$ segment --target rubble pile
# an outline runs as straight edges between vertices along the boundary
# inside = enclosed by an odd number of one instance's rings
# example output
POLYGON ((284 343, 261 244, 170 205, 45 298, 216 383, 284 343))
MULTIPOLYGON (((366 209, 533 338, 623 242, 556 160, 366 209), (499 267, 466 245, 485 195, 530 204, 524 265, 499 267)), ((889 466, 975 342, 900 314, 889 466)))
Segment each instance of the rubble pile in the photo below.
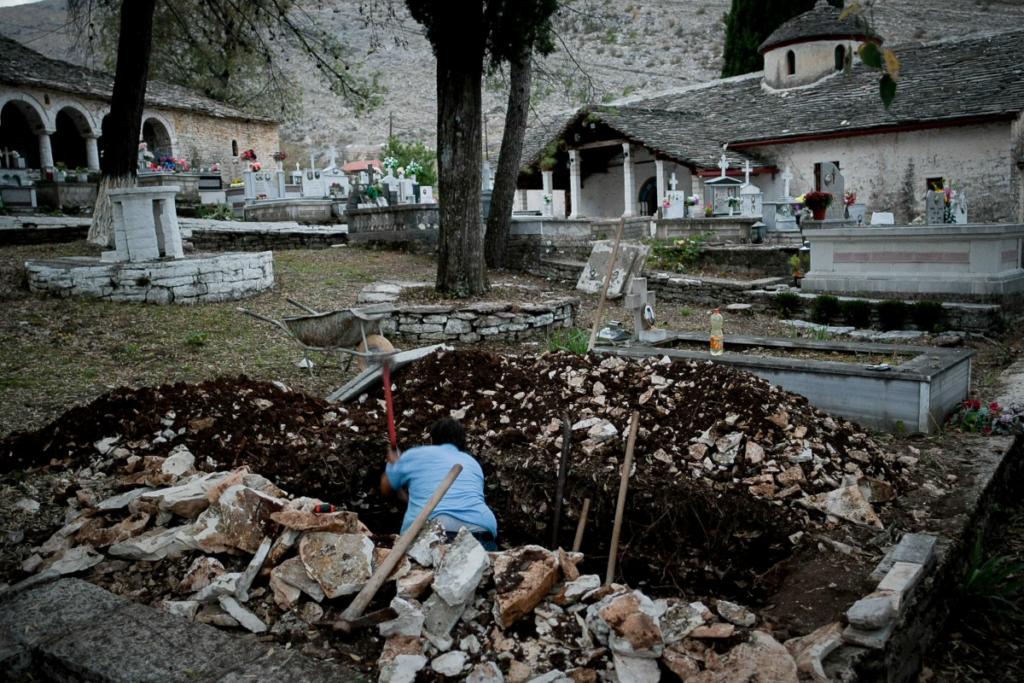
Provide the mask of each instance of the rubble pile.
MULTIPOLYGON (((714 592, 733 584, 736 596, 749 595, 766 571, 788 555, 808 530, 829 530, 839 519, 846 528, 879 529, 887 502, 904 488, 903 465, 850 422, 814 410, 805 400, 746 373, 718 364, 555 354, 506 356, 477 351, 438 353, 394 372, 395 406, 401 446, 425 442, 429 425, 438 417, 452 415, 465 421, 471 450, 485 467, 489 502, 501 521, 500 536, 505 543, 526 544, 549 536, 564 416, 571 421, 572 444, 561 536, 571 538, 583 499, 592 498, 591 514, 582 550, 597 563, 605 556, 629 417, 635 408, 641 415, 624 532, 622 574, 658 589, 684 584, 714 592)), ((386 442, 385 406, 380 386, 347 405, 330 404, 274 384, 254 382, 242 377, 198 384, 114 390, 86 407, 75 408, 39 432, 15 435, 0 444, 0 470, 38 466, 88 465, 107 472, 127 451, 144 458, 166 456, 182 445, 203 456, 195 468, 208 472, 247 466, 290 490, 344 504, 373 529, 396 528, 401 511, 375 494, 386 442)))
POLYGON ((387 610, 373 625, 343 638, 331 625, 390 552, 388 539, 374 537, 353 511, 330 511, 320 499, 291 496, 268 479, 243 467, 229 471, 199 472, 197 457, 180 445, 166 457, 141 456, 126 449, 116 457, 115 477, 82 467, 74 476, 83 485, 67 501, 64 526, 38 547, 22 569, 32 573, 23 583, 89 570, 88 578, 184 618, 228 628, 242 629, 289 644, 307 642, 302 651, 329 658, 347 655, 386 682, 412 682, 419 675, 475 681, 657 681, 667 672, 687 681, 727 681, 756 672, 770 671, 772 681, 797 681, 797 662, 748 608, 723 600, 703 602, 674 597, 655 599, 621 584, 602 586, 598 575, 579 574, 582 555, 528 544, 489 554, 465 529, 449 544, 439 526, 427 526, 399 564, 370 608, 387 610), (160 567, 166 579, 146 582, 147 589, 127 590, 160 567))

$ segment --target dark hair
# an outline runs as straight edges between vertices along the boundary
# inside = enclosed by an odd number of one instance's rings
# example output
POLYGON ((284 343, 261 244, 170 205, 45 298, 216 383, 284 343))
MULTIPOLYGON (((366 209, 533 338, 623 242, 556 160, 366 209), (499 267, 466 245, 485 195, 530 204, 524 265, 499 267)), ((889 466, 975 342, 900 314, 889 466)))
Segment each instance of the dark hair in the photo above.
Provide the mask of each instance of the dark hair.
POLYGON ((438 420, 431 425, 430 430, 431 441, 435 445, 451 444, 462 451, 466 451, 466 438, 465 429, 461 422, 451 417, 446 417, 438 420))

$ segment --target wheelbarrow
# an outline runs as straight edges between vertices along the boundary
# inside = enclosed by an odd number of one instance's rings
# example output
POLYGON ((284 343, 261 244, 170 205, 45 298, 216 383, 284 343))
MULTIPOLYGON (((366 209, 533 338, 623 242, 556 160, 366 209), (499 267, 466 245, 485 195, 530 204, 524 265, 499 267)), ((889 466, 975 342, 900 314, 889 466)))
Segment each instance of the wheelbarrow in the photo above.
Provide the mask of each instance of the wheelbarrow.
POLYGON ((304 365, 312 371, 312 364, 308 356, 309 351, 328 353, 348 354, 344 370, 348 370, 354 357, 358 359, 360 367, 365 367, 369 364, 381 362, 395 353, 394 347, 380 332, 380 322, 395 310, 391 304, 376 304, 357 308, 320 312, 291 299, 285 299, 291 304, 305 311, 307 315, 286 317, 279 320, 267 317, 243 308, 236 309, 242 313, 277 326, 299 343, 303 350, 304 365))

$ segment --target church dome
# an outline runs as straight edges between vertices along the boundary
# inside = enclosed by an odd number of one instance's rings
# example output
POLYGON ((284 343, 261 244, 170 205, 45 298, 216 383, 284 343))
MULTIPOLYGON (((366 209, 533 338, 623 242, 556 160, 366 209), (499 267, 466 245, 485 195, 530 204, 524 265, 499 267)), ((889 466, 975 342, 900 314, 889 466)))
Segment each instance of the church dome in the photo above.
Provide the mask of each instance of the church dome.
POLYGON ((814 8, 795 17, 778 28, 759 46, 759 51, 762 55, 770 50, 801 42, 842 39, 874 42, 880 44, 883 39, 870 29, 861 17, 852 16, 840 21, 841 10, 824 0, 818 0, 814 8))

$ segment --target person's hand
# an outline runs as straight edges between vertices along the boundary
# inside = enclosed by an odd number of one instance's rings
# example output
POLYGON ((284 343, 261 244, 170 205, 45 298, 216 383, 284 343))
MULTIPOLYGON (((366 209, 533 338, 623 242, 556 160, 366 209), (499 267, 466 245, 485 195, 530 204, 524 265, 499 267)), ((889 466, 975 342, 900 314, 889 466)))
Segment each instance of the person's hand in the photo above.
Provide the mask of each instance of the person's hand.
POLYGON ((389 464, 393 464, 398 461, 400 457, 400 453, 397 449, 389 447, 387 453, 386 459, 389 464))

